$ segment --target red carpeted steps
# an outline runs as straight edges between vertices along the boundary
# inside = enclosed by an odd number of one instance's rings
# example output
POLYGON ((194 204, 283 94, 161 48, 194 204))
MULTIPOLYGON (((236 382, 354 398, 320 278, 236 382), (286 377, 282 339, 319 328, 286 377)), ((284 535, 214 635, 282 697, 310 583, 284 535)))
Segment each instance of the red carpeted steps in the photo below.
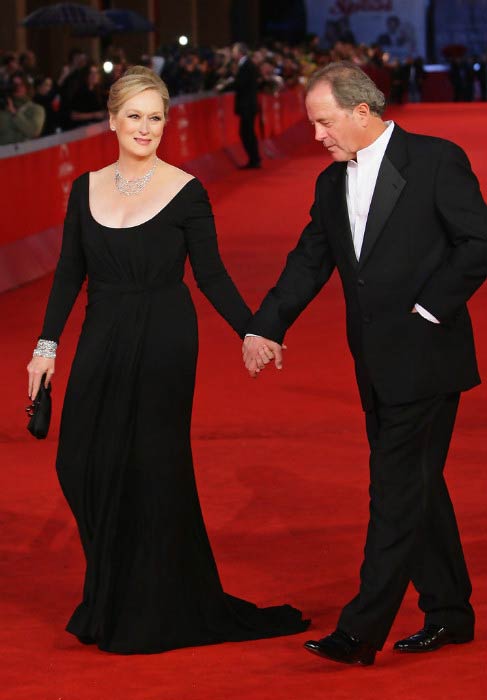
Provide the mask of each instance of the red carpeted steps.
MULTIPOLYGON (((447 472, 474 585, 474 602, 478 618, 476 642, 422 656, 392 655, 392 641, 422 626, 413 591, 408 593, 387 646, 370 669, 343 667, 314 658, 301 649, 303 641, 333 628, 340 606, 355 593, 367 516, 367 451, 350 356, 346 350, 341 289, 335 276, 289 333, 283 372, 269 369, 255 381, 248 378, 241 367, 239 341, 196 290, 189 275, 199 315, 201 347, 193 427, 194 455, 203 509, 225 589, 264 605, 289 601, 314 618, 311 632, 294 637, 183 650, 147 657, 119 657, 80 645, 62 629, 80 594, 83 561, 75 530, 54 474, 55 441, 61 400, 83 310, 81 298, 63 336, 54 387, 54 427, 47 442, 36 442, 25 431, 26 379, 25 367, 39 329, 50 282, 49 278, 0 296, 3 343, 2 399, 0 424, 2 483, 0 491, 1 553, 0 699, 11 700, 339 700, 466 700, 485 698, 487 570, 485 566, 485 474, 487 459, 487 390, 484 385, 463 396, 447 472)), ((326 156, 308 132, 309 141, 288 158, 287 146, 260 171, 239 172, 209 185, 225 261, 245 297, 254 308, 279 273, 286 254, 307 219, 316 174, 326 165, 326 156)), ((393 116, 405 128, 452 138, 466 149, 487 193, 486 106, 474 105, 416 105, 395 110, 393 116)), ((487 289, 486 285, 471 301, 481 372, 487 379, 487 289)))

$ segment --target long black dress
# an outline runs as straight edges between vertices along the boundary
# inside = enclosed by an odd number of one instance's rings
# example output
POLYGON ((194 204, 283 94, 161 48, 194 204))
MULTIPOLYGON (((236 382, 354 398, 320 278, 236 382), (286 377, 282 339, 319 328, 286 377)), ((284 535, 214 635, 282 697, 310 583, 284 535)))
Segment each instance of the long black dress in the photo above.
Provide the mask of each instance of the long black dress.
POLYGON ((61 486, 77 522, 87 564, 83 597, 66 628, 84 641, 96 643, 101 649, 121 653, 149 653, 187 646, 261 638, 300 632, 308 627, 298 611, 288 606, 262 609, 223 592, 203 522, 194 477, 190 441, 190 425, 198 344, 195 309, 182 275, 188 254, 199 288, 241 337, 251 315, 220 260, 211 208, 205 190, 197 179, 190 180, 165 208, 144 224, 120 229, 105 227, 94 220, 89 209, 89 174, 85 174, 74 181, 65 222, 62 249, 51 292, 41 337, 58 341, 86 274, 88 278, 88 305, 67 388, 62 417, 57 465, 61 486))

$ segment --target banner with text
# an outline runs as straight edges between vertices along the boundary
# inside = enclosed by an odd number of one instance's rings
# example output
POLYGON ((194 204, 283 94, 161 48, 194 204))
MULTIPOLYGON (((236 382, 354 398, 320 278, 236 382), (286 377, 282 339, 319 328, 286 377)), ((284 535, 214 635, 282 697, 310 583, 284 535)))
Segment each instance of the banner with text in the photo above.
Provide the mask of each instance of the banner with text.
POLYGON ((426 42, 426 0, 306 0, 307 12, 307 32, 317 34, 323 48, 330 48, 338 41, 350 43, 378 44, 394 58, 403 59, 410 57, 425 56, 426 42))

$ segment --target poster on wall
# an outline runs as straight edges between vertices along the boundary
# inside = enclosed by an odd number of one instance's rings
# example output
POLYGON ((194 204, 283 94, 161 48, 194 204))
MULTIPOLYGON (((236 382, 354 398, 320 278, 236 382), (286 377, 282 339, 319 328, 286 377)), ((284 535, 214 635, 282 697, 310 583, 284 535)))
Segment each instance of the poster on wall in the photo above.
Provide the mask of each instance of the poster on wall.
POLYGON ((464 53, 481 56, 487 52, 487 0, 445 0, 436 4, 434 17, 436 52, 438 59, 460 56, 464 53))
POLYGON ((306 0, 307 12, 307 32, 316 34, 320 39, 320 44, 325 48, 331 48, 338 40, 350 43, 378 44, 394 58, 403 59, 410 57, 425 56, 426 30, 426 0, 306 0))

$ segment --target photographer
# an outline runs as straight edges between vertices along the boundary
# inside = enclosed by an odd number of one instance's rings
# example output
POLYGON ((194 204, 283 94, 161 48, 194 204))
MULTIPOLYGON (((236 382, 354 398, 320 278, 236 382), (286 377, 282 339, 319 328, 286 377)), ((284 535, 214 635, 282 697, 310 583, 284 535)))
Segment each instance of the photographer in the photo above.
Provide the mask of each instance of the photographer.
POLYGON ((31 101, 29 94, 30 88, 28 81, 22 73, 14 73, 6 89, 0 97, 0 145, 15 143, 38 137, 42 131, 45 119, 45 111, 43 107, 31 101))

